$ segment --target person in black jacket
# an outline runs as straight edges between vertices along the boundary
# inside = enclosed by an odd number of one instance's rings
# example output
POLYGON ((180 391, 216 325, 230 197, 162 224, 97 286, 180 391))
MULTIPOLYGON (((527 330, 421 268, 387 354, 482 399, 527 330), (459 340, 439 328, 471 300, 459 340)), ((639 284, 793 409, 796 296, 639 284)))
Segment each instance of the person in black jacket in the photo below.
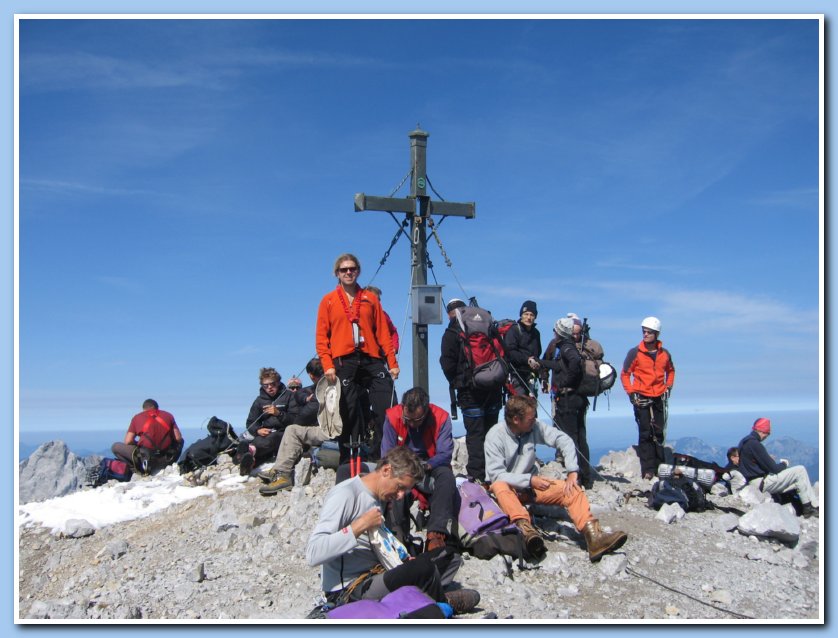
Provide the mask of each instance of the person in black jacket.
POLYGON ((757 418, 752 427, 752 432, 739 443, 739 469, 749 483, 756 482, 762 490, 770 494, 778 494, 796 490, 802 506, 802 515, 807 518, 814 516, 818 517, 818 508, 813 506, 814 494, 806 468, 800 465, 789 467, 786 461, 776 462, 768 453, 762 443, 771 433, 771 421, 766 418, 757 418))
MULTIPOLYGON (((293 470, 307 449, 319 446, 329 439, 319 426, 317 417, 319 405, 315 391, 316 386, 324 372, 319 358, 315 357, 308 362, 306 370, 312 382, 310 386, 292 391, 294 395, 291 400, 286 418, 286 428, 279 446, 275 462, 270 469, 258 473, 257 476, 267 484, 260 487, 260 494, 269 495, 293 488, 293 470)), ((289 383, 289 388, 293 386, 294 378, 289 383)))
POLYGON ((279 447, 286 425, 285 419, 293 394, 281 381, 281 375, 273 368, 262 368, 259 373, 260 387, 259 396, 254 400, 246 420, 247 434, 242 437, 242 441, 233 457, 233 461, 240 466, 240 474, 248 477, 254 466, 274 458, 279 447))
POLYGON ((540 366, 538 360, 542 353, 540 333, 536 326, 535 322, 538 312, 536 302, 528 300, 522 304, 519 314, 519 320, 509 328, 504 338, 504 348, 507 360, 510 365, 510 381, 511 389, 514 394, 537 396, 537 389, 539 384, 538 373, 540 366))
POLYGON ((455 310, 467 306, 461 299, 451 299, 446 307, 450 321, 442 337, 440 361, 442 370, 452 389, 456 391, 456 399, 463 416, 463 421, 466 431, 466 445, 468 457, 466 472, 468 476, 482 483, 485 479, 485 459, 483 446, 486 434, 490 428, 498 422, 498 417, 502 404, 502 385, 491 389, 474 389, 468 374, 468 368, 455 310))
MULTIPOLYGON (((567 385, 563 388, 557 386, 554 378, 552 397, 553 416, 556 425, 573 440, 577 451, 577 459, 579 467, 579 483, 586 489, 592 489, 593 479, 589 459, 590 453, 587 438, 586 417, 589 404, 588 398, 577 391, 579 383, 567 385)), ((580 383, 584 375, 584 361, 586 357, 602 358, 602 348, 599 343, 588 338, 584 344, 582 340, 583 325, 581 320, 574 313, 568 313, 567 318, 572 321, 572 330, 571 339, 580 355, 580 364, 582 368, 580 383)), ((557 323, 554 332, 557 336, 549 343, 544 355, 547 360, 555 360, 561 342, 566 339, 566 328, 568 321, 563 324, 557 323), (558 336, 561 329, 562 335, 558 336)), ((566 361, 564 368, 569 369, 566 361)))
MULTIPOLYGON (((564 317, 556 321, 554 328, 554 338, 548 346, 545 358, 538 361, 542 369, 552 371, 551 394, 553 398, 554 422, 559 428, 572 439, 576 448, 579 471, 580 484, 587 489, 593 486, 588 457, 589 453, 585 425, 585 412, 587 408, 587 399, 576 392, 583 377, 583 361, 573 337, 574 319, 570 317, 564 317)), ((557 460, 561 453, 557 451, 557 460)))

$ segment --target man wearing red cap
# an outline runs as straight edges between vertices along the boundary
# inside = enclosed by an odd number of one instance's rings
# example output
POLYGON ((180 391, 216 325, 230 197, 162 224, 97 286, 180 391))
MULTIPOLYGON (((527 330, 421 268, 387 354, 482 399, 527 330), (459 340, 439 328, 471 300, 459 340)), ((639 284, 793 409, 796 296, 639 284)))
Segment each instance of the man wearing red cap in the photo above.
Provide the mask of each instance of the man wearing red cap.
POLYGON ((753 425, 752 432, 739 443, 739 469, 749 483, 756 482, 763 491, 772 494, 779 494, 793 490, 797 492, 803 507, 802 515, 807 518, 818 517, 818 508, 813 506, 814 494, 806 468, 800 465, 789 467, 786 461, 778 463, 770 456, 762 443, 771 434, 771 421, 767 418, 757 418, 753 425))

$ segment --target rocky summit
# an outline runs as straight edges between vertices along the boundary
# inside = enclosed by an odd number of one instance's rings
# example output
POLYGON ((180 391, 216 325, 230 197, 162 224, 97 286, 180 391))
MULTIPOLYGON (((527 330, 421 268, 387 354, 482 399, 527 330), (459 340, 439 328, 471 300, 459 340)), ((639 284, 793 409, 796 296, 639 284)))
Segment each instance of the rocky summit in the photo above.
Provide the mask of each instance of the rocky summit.
MULTIPOLYGON (((703 619, 732 623, 774 619, 823 623, 820 519, 794 517, 790 505, 780 506, 749 490, 733 496, 717 483, 708 498, 717 507, 701 513, 685 513, 677 506, 653 510, 646 505, 650 482, 641 480, 636 454, 632 448, 603 456, 598 467, 599 478, 588 492, 593 511, 605 528, 627 531, 629 540, 619 551, 591 564, 578 534, 559 508, 536 508, 534 520, 546 538, 547 557, 523 570, 499 556, 487 561, 466 556, 454 582, 482 593, 477 610, 448 622, 540 619, 583 622, 600 619, 647 622, 693 622, 703 619)), ((198 476, 178 477, 176 466, 165 469, 163 475, 201 495, 141 518, 97 527, 86 520, 68 520, 60 530, 23 520, 19 536, 19 620, 32 620, 244 620, 259 622, 304 619, 320 597, 319 570, 305 564, 304 547, 335 473, 324 469, 312 475, 308 458, 298 465, 294 490, 267 497, 258 494, 259 478, 241 478, 227 456, 198 476)), ((96 490, 132 489, 155 478, 134 477, 130 483, 111 483, 96 490)), ((562 476, 562 466, 552 461, 540 469, 547 476, 562 476)), ((33 475, 21 464, 21 499, 33 475)), ((454 471, 462 471, 464 445, 458 440, 454 471)))

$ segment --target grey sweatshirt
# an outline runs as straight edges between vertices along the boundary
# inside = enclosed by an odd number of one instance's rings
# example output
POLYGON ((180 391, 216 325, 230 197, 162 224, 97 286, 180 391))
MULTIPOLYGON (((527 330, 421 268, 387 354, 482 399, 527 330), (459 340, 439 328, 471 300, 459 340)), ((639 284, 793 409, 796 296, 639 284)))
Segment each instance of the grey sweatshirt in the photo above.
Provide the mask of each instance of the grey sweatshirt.
POLYGON ((374 507, 382 509, 382 505, 365 486, 358 476, 334 486, 326 496, 318 522, 308 540, 306 548, 306 558, 310 566, 322 565, 321 578, 323 592, 328 592, 345 588, 358 576, 368 571, 379 562, 370 545, 368 534, 364 533, 356 539, 350 525, 354 520, 374 507))
POLYGON ((575 446, 571 438, 557 428, 546 425, 536 419, 531 432, 518 436, 511 432, 505 422, 499 422, 490 429, 486 436, 484 446, 486 469, 486 480, 490 483, 496 481, 502 481, 517 489, 526 489, 530 487, 531 475, 538 473, 535 465, 537 444, 543 444, 561 450, 564 460, 565 467, 568 472, 577 472, 578 468, 575 446))

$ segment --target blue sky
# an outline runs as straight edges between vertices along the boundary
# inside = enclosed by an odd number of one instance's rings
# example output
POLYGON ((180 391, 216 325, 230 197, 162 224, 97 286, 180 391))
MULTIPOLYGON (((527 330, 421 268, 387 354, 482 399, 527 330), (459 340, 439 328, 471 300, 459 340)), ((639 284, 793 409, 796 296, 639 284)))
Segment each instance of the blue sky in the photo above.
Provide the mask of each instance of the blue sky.
MULTIPOLYGON (((725 405, 747 416, 788 405, 817 408, 818 294, 816 36, 808 25, 723 22, 676 25, 633 21, 605 35, 551 34, 521 23, 493 38, 468 29, 430 36, 371 34, 355 22, 318 34, 233 30, 155 37, 76 30, 77 40, 47 24, 20 48, 35 58, 30 87, 21 79, 20 290, 14 279, 12 215, 7 219, 1 287, 7 299, 19 292, 19 316, 9 303, 0 324, 9 336, 1 352, 9 363, 19 342, 21 360, 1 374, 7 404, 22 431, 71 427, 121 432, 141 399, 153 394, 192 427, 214 412, 240 421, 256 389, 255 370, 266 362, 295 373, 311 353, 313 306, 333 282, 329 268, 334 255, 351 247, 371 274, 395 229, 386 214, 352 212, 353 193, 388 194, 408 169, 407 133, 419 122, 431 133, 428 174, 444 198, 477 201, 478 220, 448 220, 440 230, 460 281, 499 316, 513 315, 523 297, 538 299, 543 330, 568 309, 588 316, 612 363, 639 339, 637 324, 649 312, 660 316, 680 374, 672 409, 683 413, 725 405), (420 59, 409 51, 421 44, 427 49, 420 59), (137 320, 140 310, 158 318, 137 320)), ((696 2, 526 1, 509 4, 490 0, 478 9, 496 12, 827 12, 827 3, 729 0, 696 2)), ((119 11, 346 11, 344 2, 288 0, 125 2, 119 11)), ((385 304, 401 328, 408 277, 406 246, 401 242, 375 282, 385 290, 385 304)), ((97 0, 69 3, 30 0, 3 4, 10 25, 13 12, 107 12, 115 5, 97 0)), ((428 0, 419 6, 400 3, 399 11, 474 11, 469 2, 428 0)), ((449 296, 461 292, 433 247, 430 255, 449 296)), ((614 394, 609 418, 633 429, 624 397, 614 394)), ((12 28, 5 35, 6 84, 13 86, 12 28)), ((360 0, 352 11, 392 11, 393 3, 360 0)), ((444 384, 432 365, 432 394, 444 403, 444 384)), ((13 193, 13 153, 7 153, 7 193, 13 193)), ((409 353, 404 353, 401 391, 409 384, 409 353)), ((432 362, 440 328, 431 327, 432 362)), ((6 147, 12 148, 12 127, 5 127, 6 147)), ((12 100, 3 113, 12 121, 12 100)))
MULTIPOLYGON (((121 431, 144 398, 154 396, 188 428, 215 414, 240 426, 257 389, 258 367, 273 365, 288 379, 313 355, 313 326, 318 300, 336 283, 330 271, 336 254, 353 251, 363 262, 362 284, 369 283, 397 227, 387 213, 352 211, 355 192, 388 196, 409 170, 409 132, 419 123, 429 134, 427 175, 445 200, 477 202, 477 219, 448 218, 438 230, 454 269, 449 269, 433 241, 428 250, 445 297, 473 295, 497 317, 515 317, 523 299, 536 299, 545 346, 554 320, 570 310, 587 317, 610 362, 620 366, 627 350, 639 341, 642 317, 658 315, 678 372, 672 412, 754 411, 817 408, 819 387, 818 24, 815 20, 26 20, 20 24, 20 430, 83 429, 121 431)), ((374 281, 403 337, 399 393, 411 386, 408 246, 402 238, 374 281)), ((430 327, 431 399, 447 406, 447 388, 437 364, 442 326, 430 327)), ((628 403, 619 389, 611 399, 611 416, 628 416, 628 403)))

